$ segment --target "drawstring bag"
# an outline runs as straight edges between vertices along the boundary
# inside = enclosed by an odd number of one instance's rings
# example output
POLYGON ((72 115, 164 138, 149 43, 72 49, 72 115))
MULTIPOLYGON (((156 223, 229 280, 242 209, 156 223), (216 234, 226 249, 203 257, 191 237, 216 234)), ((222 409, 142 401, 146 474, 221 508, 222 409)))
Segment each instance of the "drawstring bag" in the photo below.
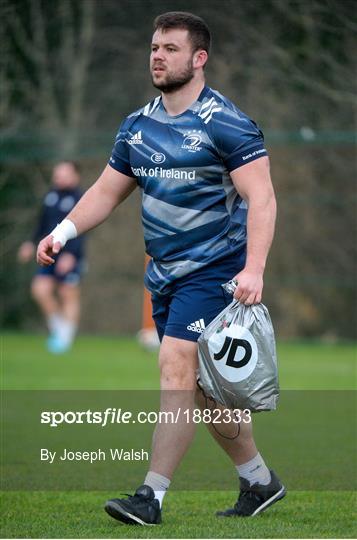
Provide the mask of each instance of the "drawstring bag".
MULTIPOLYGON (((279 397, 278 370, 274 332, 268 309, 262 303, 250 306, 246 306, 235 299, 231 304, 224 309, 206 328, 198 340, 199 364, 199 385, 206 396, 231 409, 248 409, 252 412, 275 410, 279 397)), ((233 293, 237 284, 233 280, 221 286, 228 292, 233 293)))

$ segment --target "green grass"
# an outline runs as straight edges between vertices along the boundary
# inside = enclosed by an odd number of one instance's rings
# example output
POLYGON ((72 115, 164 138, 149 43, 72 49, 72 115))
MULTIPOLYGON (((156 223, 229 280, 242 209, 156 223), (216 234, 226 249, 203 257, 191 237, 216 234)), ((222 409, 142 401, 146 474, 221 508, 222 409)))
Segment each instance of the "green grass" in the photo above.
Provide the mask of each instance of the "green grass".
MULTIPOLYGON (((40 336, 8 334, 2 337, 1 353, 2 369, 2 389, 91 389, 96 390, 119 389, 158 389, 159 372, 157 366, 156 353, 149 353, 141 349, 133 338, 120 338, 82 337, 78 339, 72 351, 62 356, 52 356, 44 349, 44 338, 40 336)), ((353 344, 339 345, 332 345, 316 343, 279 343, 278 348, 280 383, 282 389, 328 389, 339 390, 354 389, 356 385, 356 348, 353 344)))
POLYGON ((269 511, 251 519, 219 519, 214 516, 216 509, 223 509, 235 499, 235 493, 173 492, 167 494, 164 507, 163 522, 160 527, 132 527, 120 524, 108 517, 101 509, 103 503, 112 493, 75 492, 57 493, 7 493, 2 504, 3 537, 12 538, 164 538, 355 538, 356 530, 351 510, 356 502, 351 492, 297 492, 289 493, 282 502, 273 507, 269 511))
MULTIPOLYGON (((117 494, 111 491, 10 491, 2 493, 1 536, 9 538, 238 538, 354 538, 357 534, 353 511, 356 504, 355 493, 349 490, 321 491, 290 491, 285 499, 257 518, 225 520, 215 518, 215 510, 227 507, 235 501, 236 491, 178 491, 173 488, 166 496, 162 526, 154 528, 127 527, 112 520, 102 511, 103 501, 117 494)), ((158 371, 155 353, 144 352, 131 338, 80 337, 71 353, 58 357, 49 355, 44 348, 44 339, 40 336, 8 334, 3 337, 1 359, 2 386, 3 390, 73 389, 99 390, 130 389, 158 389, 158 371)), ((278 348, 281 387, 285 389, 314 390, 350 390, 355 388, 356 377, 355 366, 356 353, 353 345, 331 345, 315 343, 281 343, 278 348)), ((290 454, 299 443, 299 434, 293 429, 288 433, 288 417, 279 420, 279 411, 275 414, 257 416, 257 438, 267 460, 286 479, 284 467, 290 467, 294 483, 304 467, 311 466, 312 474, 322 479, 326 471, 311 459, 311 449, 297 453, 301 461, 297 462, 290 454), (273 445, 260 443, 259 436, 269 435, 269 429, 281 432, 277 440, 283 451, 278 457, 273 445)), ((193 450, 185 459, 180 472, 192 482, 195 473, 206 464, 208 471, 217 467, 218 459, 224 462, 228 480, 231 473, 229 463, 213 445, 206 444, 206 438, 198 438, 195 449, 204 450, 204 460, 193 450)), ((327 454, 331 456, 330 475, 339 466, 340 454, 346 451, 343 445, 348 434, 344 432, 341 448, 333 433, 329 434, 330 445, 326 445, 327 454)), ((311 434, 321 426, 320 416, 311 426, 311 434)), ((331 402, 331 410, 336 410, 338 404, 331 402)), ((302 425, 301 419, 295 417, 296 425, 302 425)), ((126 489, 130 491, 136 486, 129 484, 126 489)), ((331 430, 339 426, 332 421, 331 430)), ((354 467, 352 462, 350 472, 352 477, 354 467)), ((232 490, 236 481, 232 478, 232 490)))

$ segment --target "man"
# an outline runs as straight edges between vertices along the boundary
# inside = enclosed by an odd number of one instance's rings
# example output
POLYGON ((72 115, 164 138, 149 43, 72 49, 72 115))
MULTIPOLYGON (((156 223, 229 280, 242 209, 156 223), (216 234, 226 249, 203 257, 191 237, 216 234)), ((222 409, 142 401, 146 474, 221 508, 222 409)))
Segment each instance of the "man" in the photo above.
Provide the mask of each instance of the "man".
MULTIPOLYGON (((32 280, 31 289, 32 296, 40 308, 46 320, 50 333, 47 343, 49 351, 56 354, 64 353, 70 349, 74 340, 80 317, 80 280, 83 264, 83 237, 69 241, 52 266, 40 268, 32 280)), ((27 263, 33 258, 35 251, 35 246, 42 237, 50 232, 56 225, 62 221, 79 200, 81 196, 81 192, 78 186, 80 181, 80 172, 77 164, 71 161, 63 161, 54 166, 52 174, 52 187, 44 198, 40 218, 32 239, 23 243, 20 247, 18 253, 18 258, 21 263, 27 263)))
MULTIPOLYGON (((273 236, 276 206, 262 134, 255 124, 228 100, 205 85, 204 68, 208 58, 210 34, 204 21, 191 13, 171 12, 157 17, 154 24, 150 65, 153 85, 161 91, 161 95, 126 119, 121 125, 109 163, 98 180, 87 192, 65 221, 38 245, 38 262, 46 266, 53 262, 53 256, 67 240, 101 223, 138 185, 142 191, 142 215, 147 252, 152 258, 146 272, 145 283, 152 294, 153 314, 161 342, 159 360, 161 375, 161 409, 167 411, 192 410, 195 405, 196 371, 198 363, 197 340, 204 327, 227 305, 220 285, 233 277, 239 280, 234 297, 247 305, 261 302, 264 267, 273 236)), ((178 415, 177 424, 157 424, 153 439, 150 469, 143 484, 132 497, 107 501, 106 511, 113 517, 123 522, 143 525, 160 523, 162 501, 174 472, 192 441, 195 425, 178 415)), ((283 497, 286 491, 273 471, 269 471, 255 445, 250 424, 241 423, 239 437, 222 436, 212 429, 214 437, 231 458, 240 477, 241 491, 235 507, 217 514, 221 516, 244 516, 255 515, 283 497)), ((229 426, 228 435, 237 433, 235 424, 229 426)))

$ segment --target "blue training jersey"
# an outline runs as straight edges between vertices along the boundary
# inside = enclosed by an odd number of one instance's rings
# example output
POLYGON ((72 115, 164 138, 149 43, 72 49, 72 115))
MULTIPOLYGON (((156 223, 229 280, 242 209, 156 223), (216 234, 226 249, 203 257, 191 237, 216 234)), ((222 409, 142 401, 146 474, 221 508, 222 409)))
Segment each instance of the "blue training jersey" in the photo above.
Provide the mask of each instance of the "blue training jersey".
MULTIPOLYGON (((82 196, 82 192, 79 188, 67 189, 61 190, 53 187, 44 198, 39 218, 36 229, 33 235, 32 241, 36 244, 45 236, 46 236, 65 218, 82 196)), ((84 234, 67 242, 62 251, 72 253, 78 260, 84 256, 84 234)))
POLYGON ((146 269, 145 284, 151 292, 166 294, 175 280, 216 261, 242 250, 246 244, 246 228, 247 206, 234 187, 229 173, 235 169, 267 154, 262 133, 256 124, 220 93, 205 86, 197 100, 183 113, 174 117, 167 115, 160 96, 126 118, 120 127, 109 163, 116 170, 128 176, 135 178, 142 193, 142 218, 146 251, 153 258, 146 269))

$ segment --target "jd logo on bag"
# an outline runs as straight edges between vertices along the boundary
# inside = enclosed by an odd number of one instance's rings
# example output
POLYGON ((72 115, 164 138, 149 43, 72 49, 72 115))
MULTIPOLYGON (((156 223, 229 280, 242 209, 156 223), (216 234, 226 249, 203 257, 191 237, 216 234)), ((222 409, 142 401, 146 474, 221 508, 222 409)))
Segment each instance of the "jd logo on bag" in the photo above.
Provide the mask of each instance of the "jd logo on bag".
POLYGON ((258 357, 258 350, 256 342, 252 334, 245 328, 234 324, 229 327, 224 329, 221 333, 215 333, 208 341, 208 346, 211 356, 214 360, 213 365, 221 375, 225 379, 231 382, 237 382, 245 379, 254 371, 258 357))
POLYGON ((205 395, 212 398, 217 402, 230 408, 249 409, 253 412, 276 409, 279 396, 278 371, 274 332, 268 310, 263 304, 247 306, 234 300, 205 328, 198 341, 199 369, 199 386, 204 391, 205 395))

